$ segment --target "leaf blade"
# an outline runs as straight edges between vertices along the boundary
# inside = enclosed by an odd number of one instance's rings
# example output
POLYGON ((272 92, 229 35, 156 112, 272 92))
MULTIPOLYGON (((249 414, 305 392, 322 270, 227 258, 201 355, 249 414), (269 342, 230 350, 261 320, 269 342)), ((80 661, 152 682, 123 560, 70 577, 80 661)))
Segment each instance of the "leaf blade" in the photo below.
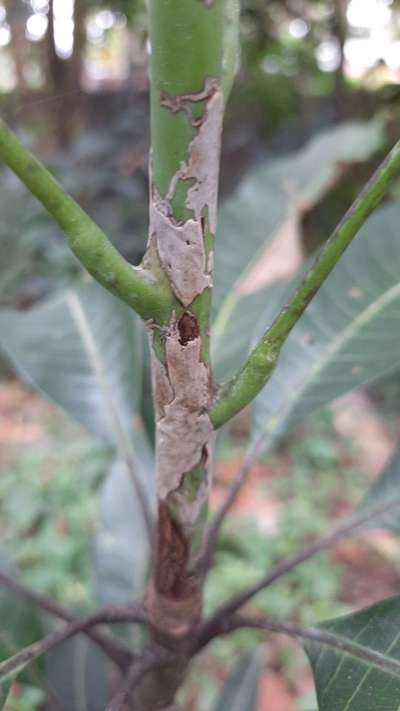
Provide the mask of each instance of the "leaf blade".
POLYGON ((319 628, 351 640, 366 650, 371 650, 382 655, 387 661, 387 669, 378 668, 364 661, 322 646, 315 642, 303 643, 312 667, 318 696, 319 711, 375 711, 397 711, 400 703, 400 671, 390 671, 391 662, 400 660, 400 597, 386 600, 356 613, 324 623, 319 628))
POLYGON ((142 352, 139 321, 129 309, 94 282, 89 282, 45 300, 27 312, 4 311, 0 313, 0 347, 14 364, 22 377, 52 400, 94 434, 115 443, 115 418, 117 414, 124 430, 131 431, 141 394, 141 378, 142 352), (134 370, 135 378, 130 375, 134 370))
POLYGON ((257 705, 258 686, 265 664, 265 656, 263 648, 259 647, 258 649, 245 655, 241 658, 233 671, 226 681, 223 688, 219 699, 213 711, 245 711, 256 711, 257 705))
MULTIPOLYGON (((92 553, 96 582, 98 600, 102 605, 127 603, 142 593, 146 575, 149 552, 149 546, 146 527, 139 502, 127 468, 123 462, 117 460, 113 465, 102 487, 100 494, 97 530, 93 542, 92 553)), ((145 471, 141 471, 142 482, 145 471)))
MULTIPOLYGON (((384 470, 372 485, 370 489, 367 493, 359 508, 359 514, 367 513, 373 508, 378 506, 382 503, 400 500, 400 451, 397 450, 384 470)), ((383 513, 374 520, 370 525, 387 528, 396 532, 400 530, 400 508, 383 513)))
MULTIPOLYGON (((372 381, 387 373, 396 371, 399 367, 400 335, 396 326, 396 316, 400 301, 400 286, 396 265, 400 265, 400 248, 395 227, 400 215, 399 207, 394 202, 376 212, 369 220, 313 300, 284 345, 277 368, 266 387, 254 402, 254 436, 266 436, 268 445, 289 427, 306 416, 315 409, 350 390, 372 381)), ((261 323, 259 331, 263 333, 267 324, 261 323)))

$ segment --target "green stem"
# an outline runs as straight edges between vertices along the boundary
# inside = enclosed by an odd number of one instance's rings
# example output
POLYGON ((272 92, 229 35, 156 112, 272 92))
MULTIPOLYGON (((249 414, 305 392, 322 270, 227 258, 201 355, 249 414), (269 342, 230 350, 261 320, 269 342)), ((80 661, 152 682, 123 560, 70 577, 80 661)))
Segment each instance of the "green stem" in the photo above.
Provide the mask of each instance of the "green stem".
MULTIPOLYGON (((202 0, 150 0, 149 5, 151 48, 151 132, 152 154, 152 178, 159 193, 163 196, 168 192, 171 180, 178 170, 180 165, 187 157, 188 147, 196 132, 185 111, 171 111, 165 104, 165 97, 175 98, 202 91, 207 78, 221 77, 224 2, 216 0, 209 6, 202 0)), ((174 211, 186 218, 191 216, 185 207, 185 195, 180 195, 174 202, 174 211)))
POLYGON ((42 204, 62 229, 72 251, 92 276, 107 289, 127 303, 145 319, 154 319, 158 324, 168 320, 170 309, 170 292, 159 285, 150 271, 130 265, 114 247, 102 230, 88 215, 64 190, 49 172, 20 142, 0 118, 0 157, 42 204))
POLYGON ((252 401, 264 386, 271 376, 277 363, 281 349, 291 331, 309 304, 369 216, 379 204, 393 182, 400 175, 400 140, 378 169, 328 240, 300 286, 251 353, 243 367, 229 384, 222 389, 221 394, 210 413, 211 420, 215 428, 220 427, 252 401))

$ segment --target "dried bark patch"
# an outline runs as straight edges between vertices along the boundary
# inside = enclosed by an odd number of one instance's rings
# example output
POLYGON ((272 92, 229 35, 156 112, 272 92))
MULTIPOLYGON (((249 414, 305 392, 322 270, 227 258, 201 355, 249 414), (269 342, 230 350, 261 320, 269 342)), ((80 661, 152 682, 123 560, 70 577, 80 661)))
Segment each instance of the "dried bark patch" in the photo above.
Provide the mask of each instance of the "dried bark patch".
POLYGON ((168 276, 173 290, 176 296, 185 307, 189 306, 199 294, 212 285, 211 275, 207 270, 207 259, 202 229, 199 221, 189 219, 182 225, 175 224, 173 220, 162 212, 155 199, 151 208, 151 233, 156 239, 158 253, 162 267, 168 276))
MULTIPOLYGON (((164 500, 179 487, 185 474, 194 469, 201 459, 202 453, 208 446, 213 434, 213 427, 207 413, 210 403, 210 373, 208 367, 201 361, 201 342, 199 336, 182 344, 180 331, 176 327, 166 339, 166 367, 158 361, 154 362, 156 397, 158 404, 158 411, 162 414, 157 423, 157 488, 160 499, 164 500)), ((185 341, 188 336, 188 330, 194 328, 191 317, 184 319, 185 341)))

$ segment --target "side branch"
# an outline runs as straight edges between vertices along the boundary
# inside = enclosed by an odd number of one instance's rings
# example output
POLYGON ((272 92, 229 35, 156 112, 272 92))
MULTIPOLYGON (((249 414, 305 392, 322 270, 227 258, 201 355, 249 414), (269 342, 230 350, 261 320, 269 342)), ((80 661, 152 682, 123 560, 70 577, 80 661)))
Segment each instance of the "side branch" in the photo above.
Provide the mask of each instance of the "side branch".
POLYGON ((278 562, 276 566, 251 586, 234 596, 224 604, 206 621, 200 634, 200 646, 204 646, 214 637, 224 620, 228 619, 254 598, 258 594, 286 575, 298 566, 320 553, 330 548, 342 540, 352 535, 364 526, 375 524, 379 525, 381 517, 400 508, 400 500, 398 496, 390 500, 376 505, 361 512, 330 533, 291 556, 278 562))
POLYGON ((167 321, 170 309, 170 293, 160 286, 150 271, 130 265, 115 248, 101 229, 89 216, 64 190, 49 172, 20 142, 0 118, 0 158, 16 174, 29 190, 42 204, 63 231, 70 247, 74 254, 93 277, 108 290, 127 303, 145 319, 152 319, 158 323, 167 321))
POLYGON ((82 618, 77 619, 39 641, 23 649, 12 657, 0 663, 0 681, 8 678, 18 673, 28 665, 35 660, 72 637, 82 632, 86 632, 96 625, 128 622, 133 623, 146 624, 147 618, 141 606, 137 605, 124 606, 103 608, 92 615, 82 618))
MULTIPOLYGON (((9 590, 14 594, 30 601, 42 610, 55 617, 68 623, 73 623, 78 619, 74 613, 67 608, 60 605, 49 597, 38 593, 25 586, 18 581, 4 573, 0 571, 0 586, 9 590)), ((89 628, 85 633, 103 652, 106 656, 121 668, 125 668, 132 660, 132 654, 128 647, 118 640, 98 631, 89 628)))
POLYGON ((271 619, 237 615, 227 621, 223 629, 222 634, 235 631, 244 628, 263 630, 274 633, 283 634, 330 648, 354 658, 367 663, 376 668, 400 677, 400 662, 393 658, 363 646, 347 638, 320 628, 305 628, 289 622, 271 619))
POLYGON ((239 412, 255 398, 270 378, 277 364, 281 349, 291 331, 338 261, 367 219, 384 197, 394 180, 400 173, 400 140, 392 150, 378 169, 328 240, 300 286, 252 352, 244 365, 232 381, 223 388, 219 397, 210 412, 210 418, 215 428, 220 427, 239 412))

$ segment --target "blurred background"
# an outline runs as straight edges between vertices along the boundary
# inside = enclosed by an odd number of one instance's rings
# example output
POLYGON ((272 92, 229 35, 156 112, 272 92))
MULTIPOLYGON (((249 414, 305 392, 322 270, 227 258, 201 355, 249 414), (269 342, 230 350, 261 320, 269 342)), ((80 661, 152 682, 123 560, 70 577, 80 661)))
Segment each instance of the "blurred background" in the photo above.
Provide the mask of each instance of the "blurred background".
MULTIPOLYGON (((227 110, 221 176, 221 201, 232 199, 242 179, 263 163, 296 151, 322 129, 357 120, 364 147, 362 156, 340 162, 327 191, 301 215, 301 228, 292 240, 280 245, 278 257, 269 268, 279 270, 300 250, 302 260, 322 243, 398 134, 400 111, 400 1, 383 0, 241 0, 241 49, 237 78, 227 110)), ((138 263, 146 244, 148 176, 148 48, 145 0, 3 0, 0 4, 0 113, 109 235, 131 262, 138 263)), ((326 530, 330 521, 350 510, 392 454, 400 429, 400 377, 394 376, 340 400, 284 437, 276 451, 255 467, 224 536, 217 566, 206 590, 211 607, 266 567, 266 563, 294 551, 302 540, 326 530)), ((18 567, 25 582, 71 606, 86 609, 94 603, 96 586, 91 569, 91 535, 96 524, 97 495, 110 454, 108 448, 18 379, 5 358, 0 363, 0 553, 18 567)), ((308 622, 333 616, 400 591, 400 554, 389 532, 378 532, 362 542, 345 543, 302 568, 270 592, 262 610, 308 622)), ((80 269, 51 220, 8 170, 0 166, 0 308, 26 310, 80 278, 80 269)), ((311 678, 304 656, 293 645, 277 640, 266 651, 267 667, 259 693, 259 711, 306 711, 314 706, 311 678)), ((211 710, 215 694, 237 654, 253 644, 253 634, 244 634, 217 644, 212 656, 200 661, 186 692, 187 709, 211 710)), ((240 417, 221 445, 212 506, 218 505, 239 464, 248 428, 248 415, 240 417)), ((43 686, 33 677, 16 684, 8 711, 40 711, 43 707, 43 686)), ((66 711, 95 708, 81 700, 66 711)), ((258 206, 261 215, 266 206, 261 195, 258 206)))

